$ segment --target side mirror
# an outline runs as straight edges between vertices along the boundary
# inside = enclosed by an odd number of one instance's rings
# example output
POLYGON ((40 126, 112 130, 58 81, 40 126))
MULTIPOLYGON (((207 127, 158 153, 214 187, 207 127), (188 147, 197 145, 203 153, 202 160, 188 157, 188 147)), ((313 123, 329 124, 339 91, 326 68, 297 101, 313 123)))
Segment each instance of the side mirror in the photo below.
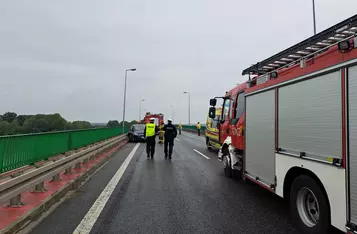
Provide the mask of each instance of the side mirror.
POLYGON ((209 110, 209 117, 213 119, 216 117, 216 113, 215 115, 216 111, 216 108, 214 107, 210 107, 209 110))
POLYGON ((216 106, 217 100, 213 98, 214 99, 210 99, 210 106, 214 106, 212 107, 216 106))

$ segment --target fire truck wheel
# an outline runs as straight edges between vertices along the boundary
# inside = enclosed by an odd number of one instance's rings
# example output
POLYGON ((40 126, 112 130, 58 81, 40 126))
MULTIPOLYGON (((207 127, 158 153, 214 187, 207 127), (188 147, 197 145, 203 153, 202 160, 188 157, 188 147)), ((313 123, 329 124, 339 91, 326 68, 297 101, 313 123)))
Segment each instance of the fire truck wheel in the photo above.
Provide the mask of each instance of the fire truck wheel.
POLYGON ((295 179, 292 185, 290 193, 290 207, 292 220, 295 224, 303 233, 312 234, 323 233, 327 233, 330 226, 330 211, 327 198, 323 190, 315 180, 309 176, 305 175, 301 175, 295 179))
POLYGON ((206 138, 206 145, 208 150, 211 151, 212 150, 212 146, 210 146, 209 140, 210 139, 206 138))
POLYGON ((229 155, 225 155, 224 157, 223 155, 224 172, 226 177, 232 177, 233 173, 231 166, 231 162, 230 157, 229 155))

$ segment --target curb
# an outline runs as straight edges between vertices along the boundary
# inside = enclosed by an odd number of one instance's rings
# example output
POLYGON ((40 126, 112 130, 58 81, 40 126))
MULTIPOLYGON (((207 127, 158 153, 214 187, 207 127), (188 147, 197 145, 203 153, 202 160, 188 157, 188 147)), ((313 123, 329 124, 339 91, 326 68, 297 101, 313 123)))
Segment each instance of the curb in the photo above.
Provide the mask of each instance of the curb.
POLYGON ((97 172, 100 167, 105 163, 119 150, 129 142, 125 139, 117 144, 117 145, 107 148, 100 153, 102 153, 112 149, 118 147, 106 157, 102 159, 82 174, 65 185, 43 201, 41 204, 25 213, 25 214, 17 219, 7 227, 1 230, 0 229, 0 234, 10 234, 15 233, 23 229, 39 216, 49 210, 56 203, 61 201, 61 198, 65 196, 69 192, 75 190, 79 188, 82 182, 86 182, 86 179, 97 172))

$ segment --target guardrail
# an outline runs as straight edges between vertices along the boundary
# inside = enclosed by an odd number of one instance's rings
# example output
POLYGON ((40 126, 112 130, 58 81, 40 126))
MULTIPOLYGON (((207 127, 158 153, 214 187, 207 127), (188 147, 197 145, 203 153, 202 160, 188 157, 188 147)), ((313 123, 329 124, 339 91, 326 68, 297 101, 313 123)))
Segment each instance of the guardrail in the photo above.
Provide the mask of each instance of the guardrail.
POLYGON ((60 180, 60 173, 65 171, 65 174, 70 174, 73 168, 81 168, 81 163, 86 164, 91 159, 93 159, 102 152, 111 147, 126 139, 127 139, 126 134, 124 135, 118 136, 100 143, 98 143, 78 152, 71 155, 65 156, 59 159, 49 162, 45 165, 36 169, 27 172, 10 179, 5 182, 0 184, 0 204, 10 201, 10 206, 14 207, 21 206, 21 193, 25 192, 34 187, 34 191, 39 192, 44 191, 44 181, 52 177, 52 181, 56 181, 60 180))
MULTIPOLYGON (((197 133, 197 126, 195 125, 182 125, 182 129, 185 131, 193 132, 197 133)), ((205 126, 202 126, 201 124, 201 134, 204 134, 205 132, 205 128, 206 130, 205 126)))
MULTIPOLYGON (((30 134, 6 136, 0 136, 0 174, 26 165, 30 165, 39 161, 48 159, 53 156, 59 155, 69 151, 83 147, 93 143, 119 135, 123 133, 122 127, 116 128, 101 128, 81 130, 54 132, 34 134, 30 134)), ((128 132, 126 128, 124 132, 128 132)))

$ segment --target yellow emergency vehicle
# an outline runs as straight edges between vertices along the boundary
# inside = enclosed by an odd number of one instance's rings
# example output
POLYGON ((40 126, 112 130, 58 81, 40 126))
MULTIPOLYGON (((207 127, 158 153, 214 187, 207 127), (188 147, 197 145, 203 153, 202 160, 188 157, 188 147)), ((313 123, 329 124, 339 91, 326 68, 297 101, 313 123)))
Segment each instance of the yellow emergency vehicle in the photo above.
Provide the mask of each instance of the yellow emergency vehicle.
POLYGON ((215 149, 219 149, 220 147, 219 135, 219 131, 217 127, 217 123, 219 122, 221 116, 221 112, 222 108, 216 108, 216 115, 215 119, 213 119, 208 116, 207 117, 205 133, 206 141, 207 148, 210 150, 215 149))

